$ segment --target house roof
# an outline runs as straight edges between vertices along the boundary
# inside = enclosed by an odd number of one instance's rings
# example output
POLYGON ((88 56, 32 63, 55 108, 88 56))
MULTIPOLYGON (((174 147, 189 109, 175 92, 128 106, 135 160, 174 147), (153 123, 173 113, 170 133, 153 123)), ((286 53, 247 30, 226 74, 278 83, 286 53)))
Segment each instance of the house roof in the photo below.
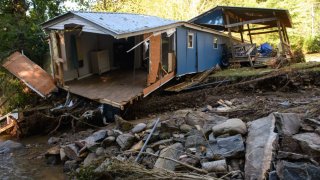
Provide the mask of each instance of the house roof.
POLYGON ((99 30, 106 33, 118 38, 139 32, 143 32, 156 29, 160 27, 166 27, 178 23, 177 21, 161 18, 155 16, 151 16, 138 14, 120 13, 100 12, 81 12, 71 11, 64 14, 54 18, 42 24, 43 29, 55 29, 54 25, 75 17, 79 19, 83 22, 87 23, 99 30))
MULTIPOLYGON (((223 15, 224 16, 226 11, 240 18, 244 21, 248 21, 258 19, 268 18, 275 17, 279 19, 284 26, 288 27, 292 27, 292 24, 290 15, 288 10, 283 9, 261 8, 245 7, 223 6, 218 6, 188 21, 190 22, 202 25, 222 26, 226 25, 225 20, 225 16, 222 21, 217 21, 216 20, 214 24, 207 19, 211 19, 211 20, 217 16, 223 15)), ((277 25, 275 21, 267 21, 269 22, 258 23, 256 24, 260 24, 272 26, 276 27, 277 25)), ((234 21, 239 21, 235 19, 234 19, 234 21)), ((231 21, 233 20, 232 18, 231 21)))

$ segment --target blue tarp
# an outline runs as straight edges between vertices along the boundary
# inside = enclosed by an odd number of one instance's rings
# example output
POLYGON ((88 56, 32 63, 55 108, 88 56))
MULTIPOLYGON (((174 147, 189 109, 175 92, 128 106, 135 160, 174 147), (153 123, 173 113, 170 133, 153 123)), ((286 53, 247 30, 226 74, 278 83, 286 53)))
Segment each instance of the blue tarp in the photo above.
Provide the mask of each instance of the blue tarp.
POLYGON ((262 44, 258 50, 259 53, 263 56, 269 56, 272 52, 272 47, 269 43, 265 43, 263 44, 262 44))

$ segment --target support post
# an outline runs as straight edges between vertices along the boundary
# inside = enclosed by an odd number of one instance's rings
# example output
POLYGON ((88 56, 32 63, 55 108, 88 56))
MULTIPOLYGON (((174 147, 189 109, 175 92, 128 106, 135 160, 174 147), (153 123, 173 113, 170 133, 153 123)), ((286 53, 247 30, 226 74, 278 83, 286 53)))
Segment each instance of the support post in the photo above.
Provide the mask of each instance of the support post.
POLYGON ((281 24, 279 20, 277 22, 278 31, 281 45, 282 51, 282 56, 285 51, 285 48, 284 47, 282 34, 281 29, 281 24))
POLYGON ((250 28, 249 24, 247 24, 248 34, 250 39, 250 43, 253 44, 252 39, 250 28))
POLYGON ((244 43, 243 33, 241 29, 240 31, 240 34, 242 43, 244 43))
MULTIPOLYGON (((233 40, 231 32, 231 28, 229 26, 228 29, 229 42, 231 46, 232 55, 232 59, 236 58, 235 57, 235 53, 234 50, 235 52, 233 44, 233 40)), ((226 13, 226 22, 228 26, 230 23, 230 21, 228 13, 226 13)))

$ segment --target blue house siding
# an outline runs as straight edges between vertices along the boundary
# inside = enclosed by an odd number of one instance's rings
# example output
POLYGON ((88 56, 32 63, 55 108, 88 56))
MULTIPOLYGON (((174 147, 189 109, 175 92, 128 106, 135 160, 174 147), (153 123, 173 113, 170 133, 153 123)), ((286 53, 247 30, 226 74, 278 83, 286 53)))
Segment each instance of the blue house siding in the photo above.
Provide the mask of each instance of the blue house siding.
POLYGON ((223 42, 220 36, 204 32, 189 29, 180 27, 177 30, 177 76, 181 76, 185 74, 189 74, 198 72, 202 72, 206 70, 210 69, 220 63, 222 56, 222 50, 221 43, 223 42), (187 43, 188 33, 193 33, 193 48, 188 48, 187 43), (214 36, 218 39, 218 48, 214 48, 213 41, 214 36))
POLYGON ((197 64, 196 49, 197 51, 196 44, 196 31, 191 31, 185 28, 183 28, 179 27, 178 29, 177 27, 177 75, 181 75, 198 72, 197 71, 197 64), (188 32, 192 33, 194 34, 193 39, 193 48, 188 48, 187 45, 187 40, 188 32))

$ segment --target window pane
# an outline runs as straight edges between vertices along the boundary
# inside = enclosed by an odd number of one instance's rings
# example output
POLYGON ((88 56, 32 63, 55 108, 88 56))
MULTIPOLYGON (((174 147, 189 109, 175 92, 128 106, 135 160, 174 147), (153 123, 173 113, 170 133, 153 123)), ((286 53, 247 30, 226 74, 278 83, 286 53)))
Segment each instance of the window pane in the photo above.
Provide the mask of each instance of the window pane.
POLYGON ((193 48, 193 34, 188 34, 188 48, 193 48))

